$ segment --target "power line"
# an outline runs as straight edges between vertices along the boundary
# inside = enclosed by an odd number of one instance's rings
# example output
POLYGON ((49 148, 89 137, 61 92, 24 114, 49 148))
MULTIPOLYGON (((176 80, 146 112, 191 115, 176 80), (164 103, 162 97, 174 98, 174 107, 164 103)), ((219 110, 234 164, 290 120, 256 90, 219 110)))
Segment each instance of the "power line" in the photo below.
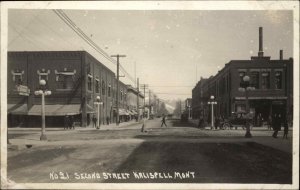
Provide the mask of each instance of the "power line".
MULTIPOLYGON (((77 35, 87 43, 95 50, 103 56, 109 61, 115 65, 117 64, 115 60, 113 59, 103 50, 94 42, 73 22, 67 15, 67 14, 62 11, 64 10, 53 10, 57 16, 67 24, 77 35)), ((135 81, 131 75, 121 66, 120 65, 120 69, 134 84, 135 82, 135 81)))

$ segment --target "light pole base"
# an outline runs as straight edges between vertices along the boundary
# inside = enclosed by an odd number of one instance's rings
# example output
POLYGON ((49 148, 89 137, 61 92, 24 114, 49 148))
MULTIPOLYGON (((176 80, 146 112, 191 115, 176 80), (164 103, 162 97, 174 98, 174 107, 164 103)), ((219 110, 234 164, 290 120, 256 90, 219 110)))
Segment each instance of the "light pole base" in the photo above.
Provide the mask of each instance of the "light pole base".
POLYGON ((245 138, 252 138, 252 133, 251 135, 250 131, 246 131, 245 138))
POLYGON ((44 134, 43 133, 40 137, 40 140, 43 141, 47 141, 47 136, 44 134))

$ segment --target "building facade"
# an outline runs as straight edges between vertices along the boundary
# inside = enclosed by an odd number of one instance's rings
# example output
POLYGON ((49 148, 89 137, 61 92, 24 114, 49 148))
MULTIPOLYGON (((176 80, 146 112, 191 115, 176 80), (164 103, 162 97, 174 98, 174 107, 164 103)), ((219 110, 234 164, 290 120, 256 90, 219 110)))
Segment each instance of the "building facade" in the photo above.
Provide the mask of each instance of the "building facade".
MULTIPOLYGON (((80 122, 83 127, 90 125, 92 116, 98 113, 96 102, 98 95, 102 103, 99 114, 101 123, 112 122, 116 122, 116 108, 117 94, 116 87, 117 81, 114 73, 104 65, 88 53, 84 51, 51 51, 47 52, 8 52, 8 74, 7 78, 8 96, 8 126, 28 126, 32 127, 40 125, 41 107, 41 97, 33 92, 42 88, 52 91, 51 95, 45 97, 46 122, 48 126, 59 126, 64 124, 64 115, 74 115, 75 121, 80 122), (45 86, 40 86, 39 81, 43 79, 47 82, 45 86)), ((119 81, 119 105, 120 109, 127 110, 127 86, 119 81)))
POLYGON ((218 117, 220 116, 226 118, 230 117, 235 112, 246 112, 246 96, 245 92, 239 90, 243 77, 247 75, 250 77, 250 86, 253 87, 252 90, 247 92, 249 102, 250 110, 254 115, 255 121, 259 119, 266 121, 274 114, 280 114, 284 117, 286 116, 291 118, 293 114, 293 58, 283 59, 283 53, 281 49, 279 55, 279 60, 271 60, 270 57, 263 56, 262 45, 262 29, 260 29, 260 46, 258 56, 253 57, 249 60, 233 60, 226 64, 224 68, 215 75, 207 79, 201 79, 193 90, 193 117, 198 118, 203 117, 209 121, 210 115, 210 106, 207 104, 211 96, 214 96, 216 102, 214 115, 218 117))

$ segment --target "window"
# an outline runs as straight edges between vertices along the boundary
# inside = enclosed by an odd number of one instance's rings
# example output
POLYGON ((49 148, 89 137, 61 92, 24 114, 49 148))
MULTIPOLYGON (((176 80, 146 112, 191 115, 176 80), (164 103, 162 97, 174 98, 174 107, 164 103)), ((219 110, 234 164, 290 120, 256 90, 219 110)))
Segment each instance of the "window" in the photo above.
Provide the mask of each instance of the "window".
POLYGON ((92 76, 88 74, 88 78, 87 85, 89 91, 92 91, 92 76))
POLYGON ((123 91, 121 89, 121 95, 120 96, 122 102, 123 99, 123 91))
POLYGON ((76 70, 70 71, 67 70, 67 68, 64 68, 63 71, 58 72, 60 71, 55 70, 56 78, 56 85, 57 89, 72 89, 74 86, 74 79, 76 72, 76 70))
POLYGON ((23 83, 23 77, 24 71, 19 71, 17 68, 16 70, 12 70, 11 72, 13 76, 13 80, 16 85, 22 85, 23 83))
POLYGON ((105 82, 106 81, 102 80, 102 95, 105 95, 105 82))
POLYGON ((262 75, 262 89, 269 89, 270 87, 270 72, 263 72, 262 75))
POLYGON ((282 71, 276 71, 275 74, 275 89, 282 89, 282 71))
POLYGON ((112 96, 111 95, 111 84, 109 84, 108 87, 108 97, 112 96))
POLYGON ((251 87, 254 87, 255 89, 259 89, 259 72, 255 71, 251 72, 250 81, 251 79, 251 87))
MULTIPOLYGON (((240 84, 241 85, 241 84, 243 81, 243 77, 245 76, 246 72, 242 71, 240 73, 239 71, 240 84)), ((241 87, 241 86, 240 86, 240 87, 241 87)))
POLYGON ((237 105, 236 106, 236 112, 244 112, 246 110, 246 106, 243 104, 239 104, 237 105))
POLYGON ((74 82, 73 80, 73 76, 71 75, 60 75, 57 80, 57 89, 72 89, 73 87, 74 82))
POLYGON ((95 92, 98 93, 100 92, 100 84, 99 79, 95 79, 95 92))

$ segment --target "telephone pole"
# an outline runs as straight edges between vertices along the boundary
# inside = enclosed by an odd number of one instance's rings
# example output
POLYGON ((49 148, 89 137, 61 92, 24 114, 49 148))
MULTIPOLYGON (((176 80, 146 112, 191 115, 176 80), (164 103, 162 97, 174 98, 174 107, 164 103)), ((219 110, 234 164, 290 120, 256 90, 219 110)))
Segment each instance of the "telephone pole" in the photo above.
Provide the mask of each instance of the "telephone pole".
POLYGON ((145 113, 145 95, 146 97, 145 91, 147 87, 148 89, 148 84, 141 84, 141 88, 143 88, 144 94, 144 102, 143 113, 143 117, 145 113))
POLYGON ((149 88, 149 111, 148 116, 149 114, 148 118, 150 118, 151 110, 151 92, 149 88))
POLYGON ((137 122, 139 122, 140 113, 139 108, 139 78, 137 78, 137 111, 138 115, 137 118, 137 122))
POLYGON ((111 57, 117 57, 117 92, 116 96, 117 95, 116 99, 118 100, 116 102, 117 106, 116 104, 117 108, 117 119, 116 124, 118 127, 119 123, 119 76, 120 78, 119 73, 119 65, 120 67, 119 58, 122 57, 126 57, 126 55, 122 55, 116 54, 118 55, 111 55, 111 57))

